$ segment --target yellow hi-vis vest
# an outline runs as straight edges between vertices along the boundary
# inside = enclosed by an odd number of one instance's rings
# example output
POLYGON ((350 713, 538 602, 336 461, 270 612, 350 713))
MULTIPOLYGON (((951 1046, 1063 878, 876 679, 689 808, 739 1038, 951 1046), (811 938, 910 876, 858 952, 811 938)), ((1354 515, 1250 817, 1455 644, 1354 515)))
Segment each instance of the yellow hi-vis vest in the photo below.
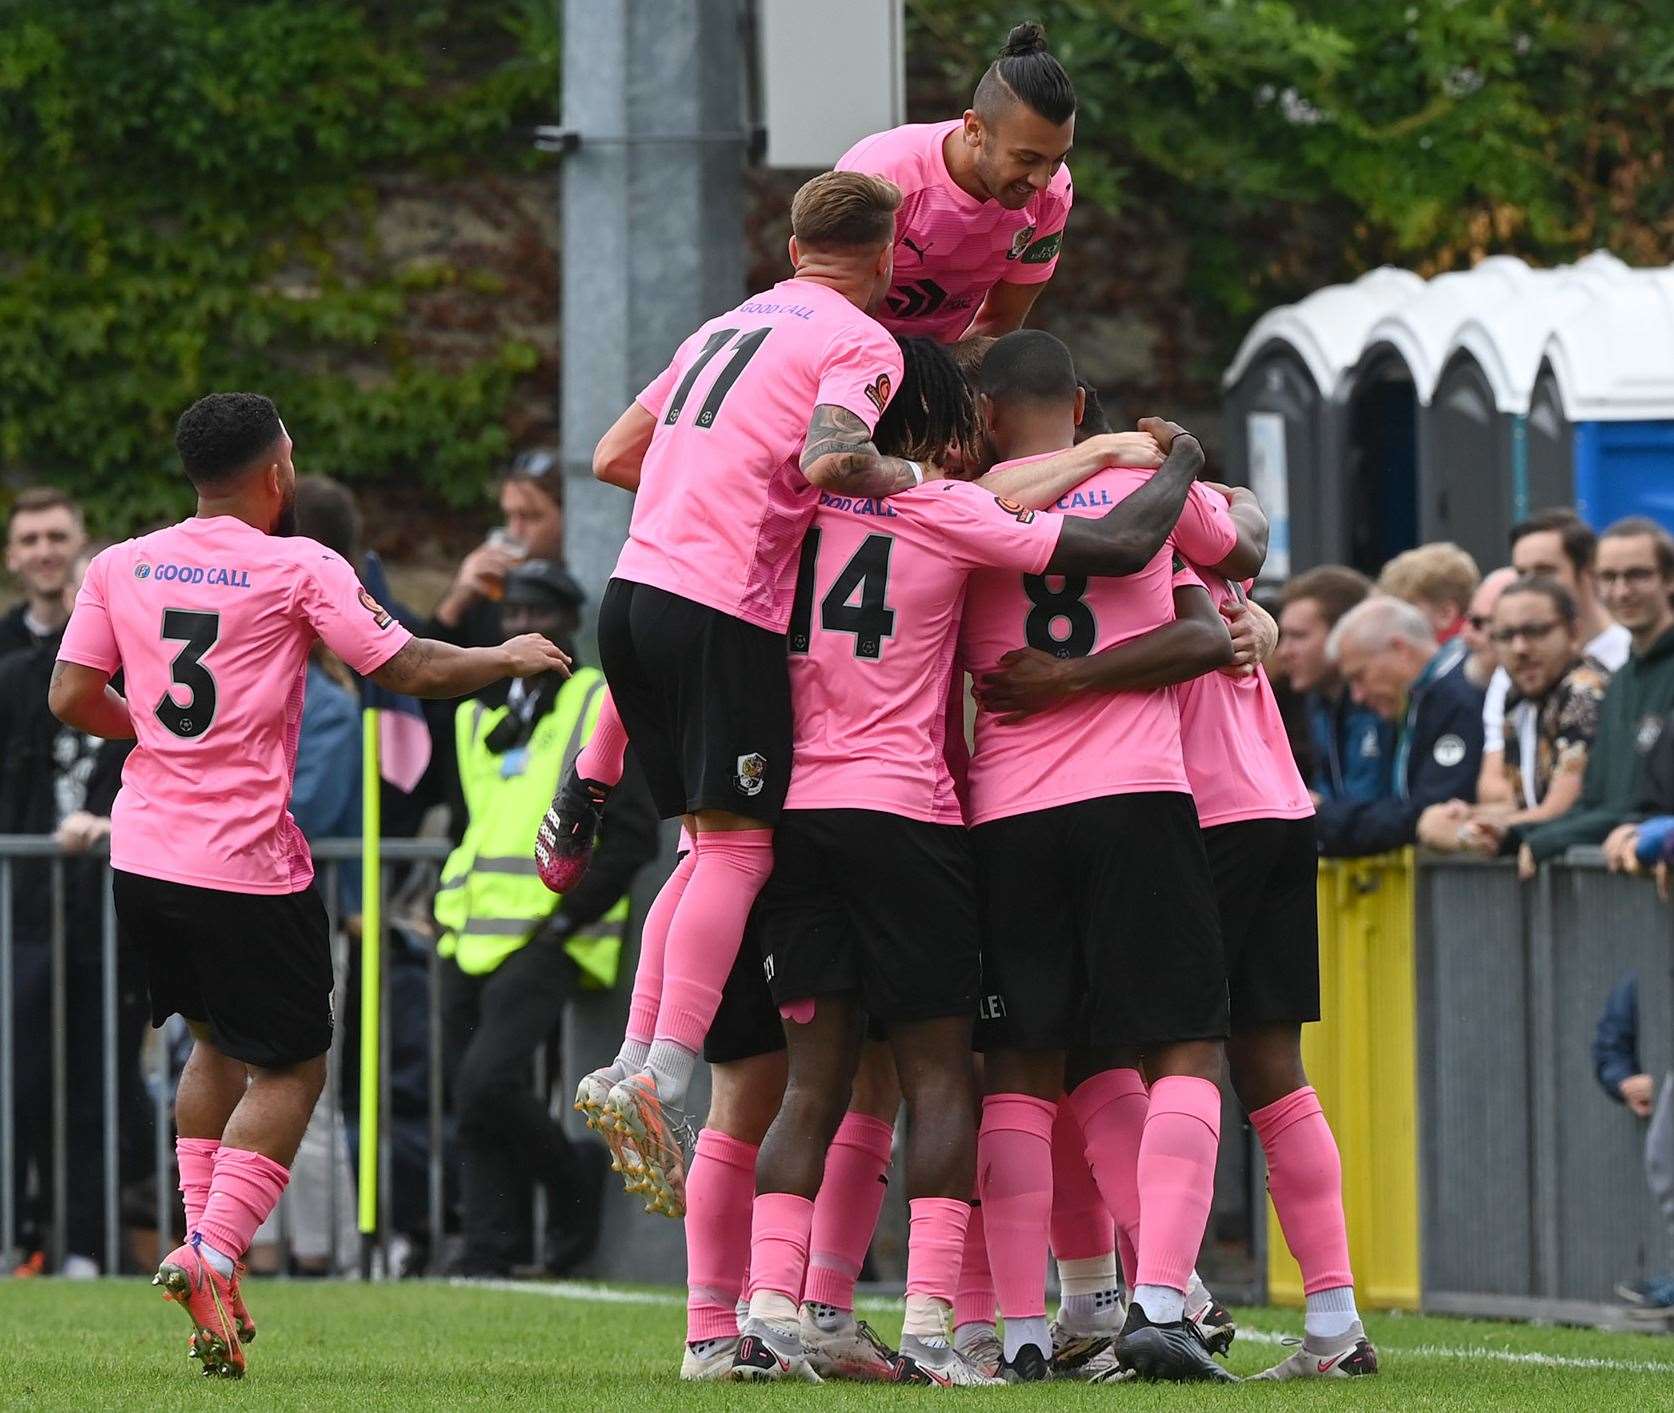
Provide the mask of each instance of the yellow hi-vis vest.
MULTIPOLYGON (((579 667, 560 689, 556 702, 535 726, 525 748, 495 755, 485 740, 510 709, 471 701, 460 704, 455 719, 458 768, 469 820, 462 840, 446 861, 433 912, 443 931, 438 947, 443 956, 452 956, 462 971, 475 976, 491 972, 522 946, 554 910, 555 896, 540 879, 532 856, 536 831, 563 774, 594 730, 606 687, 601 672, 579 667)), ((601 918, 576 933, 564 944, 586 987, 599 990, 615 985, 630 902, 625 895, 601 918)))

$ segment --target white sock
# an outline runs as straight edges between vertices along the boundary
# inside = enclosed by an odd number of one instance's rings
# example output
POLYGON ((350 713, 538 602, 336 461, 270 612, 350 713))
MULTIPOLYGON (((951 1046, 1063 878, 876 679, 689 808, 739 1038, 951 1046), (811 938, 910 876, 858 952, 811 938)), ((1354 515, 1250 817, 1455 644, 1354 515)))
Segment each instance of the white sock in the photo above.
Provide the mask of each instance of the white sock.
POLYGON ((679 1108, 682 1104, 698 1058, 695 1052, 670 1040, 658 1039, 653 1042, 648 1052, 644 1068, 653 1076, 659 1099, 665 1106, 679 1108))
POLYGON ((689 1342, 688 1346, 694 1354, 701 1358, 706 1358, 719 1348, 731 1342, 727 1336, 689 1342))
POLYGON ((1152 1324, 1167 1324, 1182 1320, 1184 1313, 1184 1292, 1169 1287, 1157 1285, 1138 1284, 1135 1289, 1133 1299, 1143 1310, 1152 1324))
POLYGON ((1051 1347, 1045 1316, 1025 1319, 1006 1318, 1004 1328, 1004 1357, 1008 1362, 1013 1360, 1025 1345, 1033 1344, 1045 1357, 1050 1357, 1051 1347))
POLYGON ((957 1326, 954 1336, 954 1347, 962 1353, 967 1353, 976 1342, 983 1339, 997 1339, 997 1328, 993 1322, 971 1321, 957 1326))
POLYGON ((791 1298, 778 1291, 759 1290, 751 1294, 747 1318, 771 1322, 780 1327, 799 1328, 798 1307, 791 1298))
POLYGON ((199 1236, 198 1247, 200 1255, 220 1274, 228 1280, 232 1279, 236 1264, 235 1258, 223 1252, 199 1236))
POLYGON ((742 1294, 735 1304, 735 1312, 736 1322, 741 1326, 749 1316, 749 1299, 742 1294))
POLYGON ((922 1340, 946 1341, 947 1326, 951 1311, 951 1303, 927 1295, 910 1293, 906 1297, 903 1336, 911 1335, 922 1340))
POLYGON ((803 1304, 802 1311, 804 1316, 817 1328, 826 1333, 831 1333, 842 1328, 853 1321, 853 1313, 821 1302, 808 1301, 803 1304))
POLYGON ((624 1038, 612 1069, 616 1071, 616 1078, 619 1080, 637 1072, 644 1068, 650 1049, 650 1042, 624 1038))
POLYGON ((1186 1302, 1189 1308, 1195 1312, 1213 1300, 1212 1294, 1195 1268, 1189 1277, 1186 1293, 1186 1302))
POLYGON ((1120 1291, 1114 1251, 1097 1256, 1057 1261, 1061 1293, 1059 1320, 1077 1334, 1102 1334, 1114 1329, 1120 1308, 1120 1291))
POLYGON ((1324 1340, 1338 1339, 1347 1334, 1358 1319, 1353 1287, 1346 1286, 1317 1292, 1306 1296, 1305 1329, 1308 1337, 1324 1340))

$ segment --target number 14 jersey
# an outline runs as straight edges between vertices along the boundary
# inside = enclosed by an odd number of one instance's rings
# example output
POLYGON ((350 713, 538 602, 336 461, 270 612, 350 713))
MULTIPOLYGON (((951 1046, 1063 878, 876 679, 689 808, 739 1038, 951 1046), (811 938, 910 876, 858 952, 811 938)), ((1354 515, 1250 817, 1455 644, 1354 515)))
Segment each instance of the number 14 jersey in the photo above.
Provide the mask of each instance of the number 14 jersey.
POLYGON ((112 816, 112 864, 119 870, 178 883, 240 893, 279 894, 300 891, 314 876, 309 848, 288 811, 303 704, 308 653, 317 637, 360 674, 375 672, 412 638, 367 592, 344 559, 311 538, 270 536, 231 516, 193 519, 102 551, 90 564, 58 653, 59 660, 110 673, 119 671, 138 743, 127 759, 112 816))
MULTIPOLYGON (((1001 725, 996 715, 979 709, 968 775, 969 825, 1108 795, 1154 791, 1188 792, 1177 705, 1171 689, 1081 694, 1014 725, 1001 725)), ((1029 646, 1065 658, 1086 656, 1145 634, 1172 621, 1172 554, 1175 549, 1196 563, 1218 564, 1237 544, 1237 532, 1221 498, 1194 484, 1170 540, 1141 572, 1125 577, 1041 576, 983 572, 970 578, 959 651, 961 665, 978 677, 996 668, 1005 653, 1029 646)), ((1071 516, 1102 517, 1151 477, 1149 470, 1111 467, 1098 472, 1057 503, 1056 509, 1071 516)), ((1001 464, 1016 465, 1042 458, 1032 457, 1001 464)))
POLYGON ((795 754, 786 810, 861 808, 932 823, 960 824, 961 811, 944 755, 946 711, 966 580, 973 570, 998 566, 1016 574, 1040 572, 1055 553, 1062 517, 1023 510, 968 483, 940 479, 881 501, 822 493, 818 510, 803 542, 788 639, 795 754))
POLYGON ((849 410, 871 430, 902 378, 902 359, 894 338, 853 303, 825 285, 790 278, 706 323, 682 343, 670 364, 636 399, 655 420, 625 544, 614 577, 649 585, 774 632, 786 630, 797 552, 817 497, 798 465, 814 407, 826 403, 849 410))

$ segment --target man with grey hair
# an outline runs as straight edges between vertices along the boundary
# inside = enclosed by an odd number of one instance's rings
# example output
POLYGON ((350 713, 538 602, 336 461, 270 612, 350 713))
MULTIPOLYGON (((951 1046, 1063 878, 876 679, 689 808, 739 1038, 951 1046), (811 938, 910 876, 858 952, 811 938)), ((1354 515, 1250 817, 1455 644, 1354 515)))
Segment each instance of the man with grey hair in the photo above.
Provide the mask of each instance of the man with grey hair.
POLYGON ((1482 749, 1482 692, 1463 671, 1469 650, 1458 638, 1438 647, 1432 621, 1412 604, 1384 595, 1374 595, 1346 613, 1332 629, 1326 651, 1354 698, 1397 726, 1391 794, 1368 801, 1326 801, 1317 816, 1320 853, 1331 857, 1375 854, 1415 842, 1418 817, 1428 805, 1451 799, 1473 800, 1482 749))

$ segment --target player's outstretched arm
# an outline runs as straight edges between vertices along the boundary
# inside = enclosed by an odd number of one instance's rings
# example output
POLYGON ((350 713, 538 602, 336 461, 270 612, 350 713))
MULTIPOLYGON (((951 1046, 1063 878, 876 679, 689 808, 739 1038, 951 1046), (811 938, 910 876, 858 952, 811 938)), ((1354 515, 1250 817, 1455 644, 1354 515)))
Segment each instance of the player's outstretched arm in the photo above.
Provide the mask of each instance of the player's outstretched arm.
POLYGON ((1062 659, 1037 649, 1025 648, 1006 653, 995 670, 975 681, 972 688, 981 707, 1000 716, 1001 724, 1013 724, 1081 693, 1153 689, 1173 685, 1235 663, 1237 654, 1225 623, 1205 590, 1194 585, 1174 590, 1175 621, 1086 657, 1062 659))
POLYGON ((1046 568, 1048 573, 1119 576, 1137 573, 1154 558, 1175 526, 1195 478, 1205 461, 1197 438, 1176 424, 1157 418, 1141 419, 1139 429, 1152 435, 1166 454, 1162 466, 1149 480, 1100 518, 1065 517, 1056 549, 1046 568))
POLYGON ((1151 434, 1143 432, 1099 434, 1051 456, 989 471, 975 483, 982 488, 1031 509, 1049 509, 1087 479, 1109 465, 1157 470, 1163 463, 1164 453, 1151 434))
POLYGON ((495 647, 462 648, 433 639, 412 639, 371 675, 373 681, 387 690, 416 697, 446 699, 470 695, 494 682, 510 677, 524 678, 555 671, 568 675, 571 659, 540 634, 524 634, 495 647))
POLYGON ((633 492, 639 487, 643 459, 649 447, 657 420, 645 407, 636 402, 629 406, 600 440, 595 449, 592 466, 594 476, 599 481, 633 492))
POLYGON ((922 469, 905 459, 881 455, 873 444, 870 431, 860 417, 845 407, 820 403, 811 418, 799 464, 806 479, 815 486, 837 494, 865 497, 885 497, 910 488, 922 482, 922 469))
POLYGON ((60 659, 55 665, 49 686, 48 704, 55 717, 67 726, 91 735, 107 739, 134 739, 135 732, 126 700, 109 685, 110 673, 60 659))

